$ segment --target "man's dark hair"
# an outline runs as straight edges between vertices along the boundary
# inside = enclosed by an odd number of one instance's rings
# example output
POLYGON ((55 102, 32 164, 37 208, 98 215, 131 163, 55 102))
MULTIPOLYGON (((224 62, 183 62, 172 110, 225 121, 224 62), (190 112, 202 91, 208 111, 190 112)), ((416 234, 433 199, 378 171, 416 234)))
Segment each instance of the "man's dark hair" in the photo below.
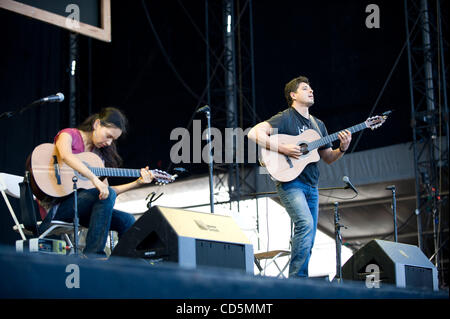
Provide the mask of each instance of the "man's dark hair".
POLYGON ((293 101, 290 95, 291 92, 295 92, 298 88, 300 84, 301 83, 305 83, 309 85, 309 80, 307 77, 303 76, 300 76, 293 79, 285 85, 285 89, 284 91, 286 100, 288 104, 288 106, 292 106, 293 101))

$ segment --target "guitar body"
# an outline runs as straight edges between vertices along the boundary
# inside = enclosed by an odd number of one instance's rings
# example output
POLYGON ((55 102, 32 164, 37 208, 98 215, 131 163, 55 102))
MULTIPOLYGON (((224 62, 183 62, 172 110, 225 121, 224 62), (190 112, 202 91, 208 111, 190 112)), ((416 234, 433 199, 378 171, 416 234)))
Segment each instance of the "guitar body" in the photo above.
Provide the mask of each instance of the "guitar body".
MULTIPOLYGON (((50 198, 60 198, 73 193, 73 177, 77 176, 77 189, 90 189, 95 187, 92 182, 77 171, 73 169, 62 160, 58 151, 54 144, 47 143, 39 145, 35 148, 31 155, 31 159, 27 159, 27 168, 31 173, 31 183, 35 196, 41 200, 50 198)), ((88 168, 98 177, 130 177, 139 178, 141 175, 140 170, 135 169, 117 168, 105 168, 102 160, 97 154, 90 152, 83 152, 85 153, 73 154, 88 168)), ((159 170, 149 170, 153 175, 154 181, 161 185, 170 183, 174 181, 177 175, 171 175, 166 172, 159 170)))
MULTIPOLYGON (((31 156, 31 168, 33 177, 35 182, 41 191, 52 197, 62 197, 72 193, 73 191, 73 176, 78 176, 77 188, 82 189, 90 189, 95 187, 90 180, 86 178, 66 164, 61 158, 54 144, 46 143, 40 145, 35 148, 31 156), (57 166, 55 169, 55 160, 56 159, 57 166), (59 175, 59 180, 56 176, 59 175)), ((73 154, 77 157, 88 167, 104 167, 103 162, 99 156, 91 152, 83 152, 85 153, 73 154)))
MULTIPOLYGON (((265 149, 261 149, 261 160, 271 176, 275 179, 281 182, 286 182, 291 181, 300 175, 304 168, 310 163, 319 161, 320 157, 316 148, 308 152, 306 151, 297 159, 263 148, 265 149)), ((310 129, 305 131, 300 135, 294 136, 283 134, 278 134, 270 136, 270 140, 274 140, 278 141, 278 144, 294 144, 302 146, 302 144, 306 146, 310 143, 321 138, 319 134, 314 130, 310 129)))

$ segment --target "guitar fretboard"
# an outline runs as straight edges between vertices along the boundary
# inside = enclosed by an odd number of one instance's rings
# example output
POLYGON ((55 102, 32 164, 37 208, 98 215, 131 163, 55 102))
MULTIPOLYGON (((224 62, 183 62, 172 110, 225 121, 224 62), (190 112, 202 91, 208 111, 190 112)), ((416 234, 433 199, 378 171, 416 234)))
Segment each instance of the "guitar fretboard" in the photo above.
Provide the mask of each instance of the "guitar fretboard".
MULTIPOLYGON (((329 135, 312 142, 308 144, 308 151, 310 151, 332 142, 338 140, 338 133, 340 132, 336 132, 336 133, 329 135)), ((351 127, 347 128, 352 134, 367 128, 366 122, 362 122, 362 123, 355 125, 351 127)))
POLYGON ((93 167, 90 167, 90 169, 96 176, 115 177, 141 177, 140 170, 135 169, 115 168, 106 167, 108 168, 93 167))

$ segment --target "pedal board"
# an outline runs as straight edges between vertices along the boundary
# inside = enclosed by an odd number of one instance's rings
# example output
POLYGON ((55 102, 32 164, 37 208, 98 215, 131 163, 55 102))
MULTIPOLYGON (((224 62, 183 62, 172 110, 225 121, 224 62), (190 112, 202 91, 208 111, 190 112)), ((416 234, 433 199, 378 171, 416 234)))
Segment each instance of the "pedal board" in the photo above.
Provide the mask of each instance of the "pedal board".
POLYGON ((16 240, 16 252, 37 252, 42 253, 62 255, 66 255, 70 248, 64 240, 59 240, 44 238, 34 238, 27 240, 16 240))

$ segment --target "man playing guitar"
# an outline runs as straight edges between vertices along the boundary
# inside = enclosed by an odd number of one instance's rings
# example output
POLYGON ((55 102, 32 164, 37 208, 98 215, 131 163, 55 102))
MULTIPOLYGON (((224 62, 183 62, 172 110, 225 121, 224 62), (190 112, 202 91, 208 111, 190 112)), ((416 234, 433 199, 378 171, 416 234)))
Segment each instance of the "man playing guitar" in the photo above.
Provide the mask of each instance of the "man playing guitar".
MULTIPOLYGON (((294 231, 292 241, 291 259, 289 269, 289 278, 308 276, 308 266, 317 228, 319 199, 318 189, 319 169, 315 161, 306 165, 298 176, 292 180, 286 181, 276 180, 276 187, 281 201, 289 215, 294 225, 294 231)), ((309 109, 314 103, 314 95, 308 79, 301 75, 287 83, 285 87, 285 96, 289 107, 266 121, 260 123, 253 127, 248 134, 249 138, 266 149, 284 155, 291 165, 290 158, 299 159, 306 151, 298 144, 283 143, 273 138, 269 138, 274 134, 285 134, 295 136, 301 134, 306 130, 313 129, 321 136, 328 135, 324 123, 310 115, 309 109)), ((330 164, 341 158, 348 148, 351 141, 351 131, 343 130, 337 134, 341 145, 333 150, 330 142, 317 149, 321 159, 330 164)))

